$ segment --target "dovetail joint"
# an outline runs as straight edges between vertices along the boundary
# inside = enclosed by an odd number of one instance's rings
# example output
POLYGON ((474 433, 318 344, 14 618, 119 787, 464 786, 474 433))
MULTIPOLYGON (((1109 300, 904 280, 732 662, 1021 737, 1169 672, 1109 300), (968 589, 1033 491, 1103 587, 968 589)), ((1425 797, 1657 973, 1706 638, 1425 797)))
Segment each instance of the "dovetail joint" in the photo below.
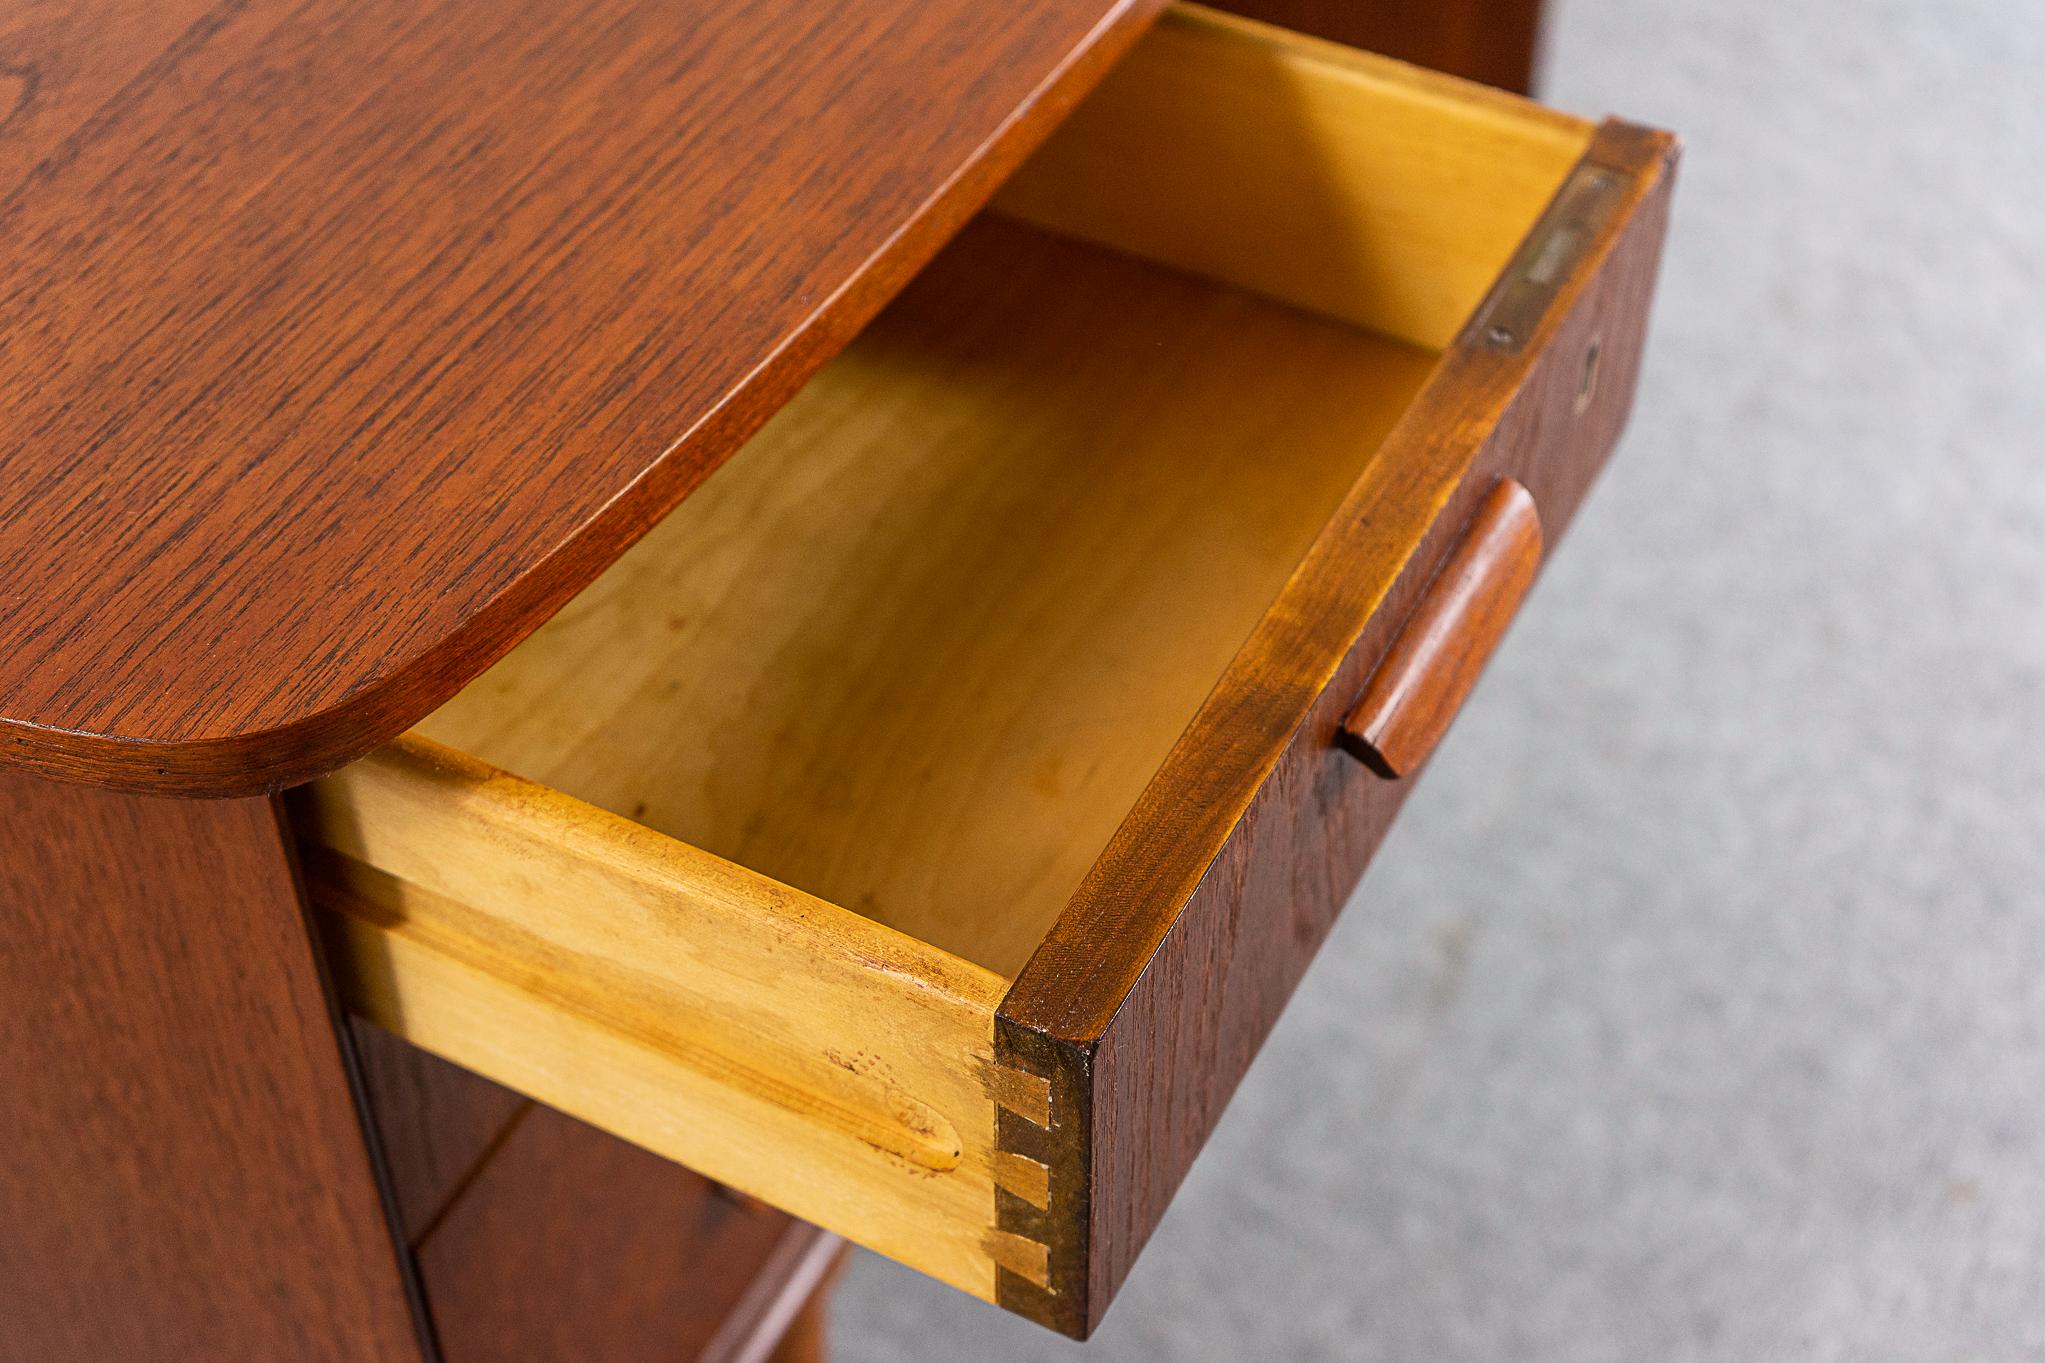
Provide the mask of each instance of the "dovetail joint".
POLYGON ((1048 1078, 1008 1065, 997 1063, 992 1067, 994 1100, 1002 1108, 1047 1131, 1053 1125, 1051 1082, 1048 1078))
POLYGON ((995 1263, 1049 1295, 1057 1295, 1051 1273, 1051 1249, 1037 1228, 1051 1208, 1053 1174, 1041 1148, 1054 1123, 1053 1085, 1049 1078, 1010 1064, 996 1062, 992 1070, 992 1092, 1000 1111, 994 1165, 999 1227, 991 1233, 987 1248, 995 1263))
POLYGON ((1048 1165, 1032 1157, 998 1148, 994 1153, 994 1174, 996 1185, 1040 1210, 1048 1210, 1051 1196, 1051 1171, 1048 1165))
POLYGON ((1090 1203, 1089 1162, 1091 1048, 1076 1047, 998 1015, 992 1089, 996 1097, 994 1219, 998 1305, 1077 1339, 1088 1331, 1090 1203))
POLYGON ((996 1264, 1048 1293, 1056 1293, 1050 1284, 1049 1248, 1046 1244, 1009 1231, 997 1229, 989 1232, 987 1247, 990 1256, 996 1264))

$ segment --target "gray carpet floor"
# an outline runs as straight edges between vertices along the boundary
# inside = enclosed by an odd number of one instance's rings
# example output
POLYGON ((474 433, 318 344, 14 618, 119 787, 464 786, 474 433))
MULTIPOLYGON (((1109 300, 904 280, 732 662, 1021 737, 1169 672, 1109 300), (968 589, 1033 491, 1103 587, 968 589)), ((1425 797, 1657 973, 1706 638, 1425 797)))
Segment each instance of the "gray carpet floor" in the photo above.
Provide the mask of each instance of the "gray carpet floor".
POLYGON ((1066 1342, 866 1254, 856 1260, 838 1307, 836 1342, 844 1363, 956 1360, 2008 1360, 2045 1358, 2045 209, 2045 7, 2034 0, 1568 0, 1554 18, 1543 94, 1578 113, 1617 111, 1684 132, 1688 147, 1643 389, 1621 451, 1091 1346, 1066 1342))

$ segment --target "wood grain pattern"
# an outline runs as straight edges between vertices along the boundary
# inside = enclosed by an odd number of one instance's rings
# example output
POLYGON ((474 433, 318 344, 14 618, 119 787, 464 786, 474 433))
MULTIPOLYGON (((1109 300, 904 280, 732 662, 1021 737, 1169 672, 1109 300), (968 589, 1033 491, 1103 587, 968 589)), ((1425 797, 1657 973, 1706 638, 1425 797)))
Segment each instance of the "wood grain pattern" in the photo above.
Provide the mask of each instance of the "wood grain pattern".
POLYGON ((805 1298, 816 1286, 811 1256, 835 1259, 838 1241, 767 1207, 733 1200, 700 1176, 543 1106, 534 1104, 418 1249, 420 1269, 445 1363, 579 1363, 600 1358, 605 1363, 722 1363, 766 1354, 795 1311, 792 1306, 775 1319, 759 1311, 793 1284, 805 1298))
POLYGON ((217 20, 214 0, 97 0, 89 6, 70 0, 14 0, 0 11, 0 189, 13 190, 37 165, 54 155, 125 86, 179 44, 199 40, 217 20))
POLYGON ((1011 977, 1028 958, 1205 696, 1431 368, 1434 357, 1221 287, 1012 223, 973 225, 726 467, 556 618, 421 726, 420 732, 1011 977))
POLYGON ((1046 227, 1189 270, 1436 351, 1451 343, 1591 139, 1592 124, 1475 85, 1194 6, 1175 5, 995 199, 1000 210, 1046 227))
POLYGON ((1512 620, 1541 563, 1542 535, 1539 514, 1531 494, 1520 484, 1507 478, 1486 495, 1460 540, 1407 619, 1338 732, 1338 742, 1382 776, 1395 779, 1410 775, 1426 760, 1448 728, 1512 620))
MULTIPOLYGON (((1317 760, 1366 780, 1334 747, 1334 728, 1509 449, 1546 519, 1566 520, 1624 415, 1651 269, 1630 275, 1609 330, 1571 331, 1630 240, 1658 240, 1665 140, 1557 118, 1501 97, 1194 12, 1156 31, 1169 60, 1131 59, 1140 83, 1102 89, 1116 115, 1082 114, 1003 206, 1135 250, 1236 167, 1240 144, 1311 155, 1272 133, 1299 106, 1317 110, 1325 240, 1370 241, 1372 222, 1429 222, 1391 236, 1415 271, 1439 248, 1466 279, 1405 321, 1460 306, 1464 331, 1442 360, 1358 331, 1350 275, 1287 282, 1320 318, 1238 292, 1288 236, 1238 223, 1197 263, 1213 283, 1007 221, 975 225, 734 462, 563 615, 427 723, 431 732, 607 807, 608 814, 412 739, 318 785, 306 827, 350 860, 329 865, 351 989, 367 1011, 432 1047, 941 1276, 1076 1334, 1091 1329, 1391 815, 1381 802, 1361 832, 1340 821, 1345 789, 1317 760), (829 1038, 888 1015, 918 972, 967 969, 984 964, 960 1027, 997 1027, 994 1062, 968 1045, 979 1107, 966 1178, 942 1190, 852 1161, 863 1199, 821 1198, 805 1180, 857 1104, 758 1099, 814 1091, 829 1038), (861 1008, 796 1004, 798 1043, 740 1010, 726 932, 742 961, 784 944, 852 974, 861 1008), (1134 177, 1112 232, 1086 207, 1097 135, 1139 151, 1208 92, 1234 115, 1169 149, 1170 174, 1134 177), (880 927, 900 927, 903 974, 876 990, 843 944, 880 927), (1173 991, 1203 930, 1222 934, 1224 998, 1173 991), (784 1158, 730 1175, 763 1128, 784 1158), (683 1134, 670 1119, 685 1093, 718 1120, 683 1134), (1254 905, 1226 898, 1231 855, 1257 880, 1254 905), (1446 163, 1466 213, 1429 218, 1446 163), (996 1018, 980 990, 1024 963, 996 1018), (1527 193, 1526 156, 1548 166, 1544 200, 1527 193), (1236 909, 1272 939, 1237 948, 1236 909), (1335 717, 1307 743, 1304 719, 1334 705, 1335 717), (670 950, 675 917, 703 950, 670 950), (1559 414, 1520 395, 1568 391, 1559 414), (770 931, 784 903, 800 910, 790 934, 770 931), (1554 153, 1590 145, 1598 171, 1554 153), (1076 775, 1045 756, 1088 757, 1076 775), (1602 344, 1602 379, 1582 382, 1602 344)), ((920 1101, 947 1083, 942 1062, 903 1088, 920 1101)))
POLYGON ((642 827, 417 739, 406 739, 311 787, 294 810, 301 830, 325 846, 308 859, 342 993, 361 1015, 435 1053, 980 1296, 992 1295, 992 1011, 1007 982, 981 968, 642 827))
MULTIPOLYGON (((1661 135, 1581 122, 1253 25, 1187 9, 1161 28, 1002 198, 1019 222, 980 223, 729 470, 583 614, 437 720, 551 781, 604 784, 598 808, 411 736, 321 783, 298 802, 346 991, 369 1018, 643 1146, 635 1151, 537 1106, 432 1151, 407 1211, 451 1358, 574 1356, 578 1310, 607 1311, 624 1351, 664 1348, 678 1318, 661 1219, 607 1215, 576 1179, 653 1208, 692 1205, 666 1154, 1074 1335, 1097 1323, 1402 798, 1337 753, 1338 722, 1490 485, 1517 478, 1558 533, 1624 421, 1674 155, 1661 135), (1516 262, 1513 245, 1584 149, 1622 205, 1516 262), (587 756, 593 733, 621 734, 658 765, 587 756), (651 739, 641 715, 688 717, 651 739)), ((671 7, 252 2, 0 22, 0 259, 0 376, 19 397, 0 433, 1 762, 74 779, 206 795, 257 790, 327 770, 402 728, 502 654, 700 482, 931 253, 1131 37, 1146 6, 1094 0, 671 7)), ((249 1314, 247 1357, 409 1357, 401 1274, 347 1096, 319 1086, 341 1057, 303 939, 270 805, 188 815, 102 793, 76 822, 151 848, 72 931, 126 972, 173 956, 217 977, 221 1029, 288 1043, 229 1076, 188 1051, 105 1092, 106 1020, 36 996, 0 1045, 0 1070, 66 1086, 7 1116, 22 1147, 67 1176, 60 1224, 3 1178, 0 1280, 48 1282, 27 1339, 136 1276, 161 1329, 92 1321, 121 1356, 223 1356, 203 1334, 218 1303, 249 1314), (311 1191, 274 1157, 197 1175, 207 1195, 167 1204, 192 1144, 136 1158, 171 1080, 199 1094, 174 1120, 311 1151, 311 1191), (248 1213, 246 1282, 170 1299, 171 1267, 216 1250, 226 1210, 248 1213), (195 951, 191 913, 148 918, 168 866, 175 899, 235 898, 195 951), (69 1124, 131 1164, 109 1194, 58 1142, 69 1124), (310 1306, 280 1217, 321 1256, 310 1306)), ((6 889, 32 911, 47 882, 85 893, 68 811, 6 889)), ((53 931, 0 962, 17 986, 88 973, 53 931)), ((168 1005, 145 987, 121 1007, 168 1036, 168 1005)), ((761 1258, 750 1229, 719 1267, 761 1258)))
POLYGON ((0 199, 0 383, 11 396, 0 441, 0 572, 11 602, 0 627, 0 762, 76 780, 214 795, 280 788, 345 762, 430 710, 547 616, 701 480, 936 249, 1138 30, 1152 0, 864 0, 858 5, 413 0, 225 0, 200 10, 100 1, 83 7, 34 6, 4 27, 12 103, 0 199))
POLYGON ((1004 1273, 1001 1304, 1082 1338, 1096 1325, 1383 836, 1409 785, 1372 776, 1336 747, 1342 716, 1486 490, 1501 476, 1517 479, 1532 491, 1553 546, 1617 436, 1629 406, 1666 215, 1675 147, 1666 135, 1608 122, 1585 159, 1625 189, 1622 207, 1584 237, 1533 335, 1508 346, 1490 344, 1481 310, 1245 647, 1000 1008, 997 1055, 1045 1076, 1054 1094, 1049 1130, 1001 1117, 998 1143, 1049 1163, 1056 1195, 1048 1213, 1005 1198, 1001 1223, 1050 1246, 1050 1288, 1004 1273), (1598 347, 1604 374, 1582 403, 1585 356, 1598 347))
POLYGON ((1271 23, 1525 95, 1532 91, 1542 36, 1543 0, 1219 0, 1220 7, 1271 23))
POLYGON ((152 1362, 422 1363, 398 1253, 382 1204, 277 813, 266 800, 197 804, 100 792, 0 774, 7 852, 0 864, 0 1215, 0 1355, 40 1363, 152 1362))

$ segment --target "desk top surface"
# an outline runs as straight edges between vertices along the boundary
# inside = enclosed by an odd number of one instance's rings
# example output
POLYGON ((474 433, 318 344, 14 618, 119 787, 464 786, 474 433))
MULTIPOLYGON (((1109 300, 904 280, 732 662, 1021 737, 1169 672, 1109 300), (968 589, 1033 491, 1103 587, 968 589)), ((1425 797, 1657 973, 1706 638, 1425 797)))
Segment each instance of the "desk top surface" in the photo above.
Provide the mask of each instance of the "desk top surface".
POLYGON ((418 0, 33 0, 0 19, 0 571, 0 760, 70 779, 198 794, 239 794, 290 784, 341 764, 423 716, 539 623, 699 482, 914 271, 1111 62, 1155 5, 1139 0, 752 0, 474 0, 423 4, 418 0))

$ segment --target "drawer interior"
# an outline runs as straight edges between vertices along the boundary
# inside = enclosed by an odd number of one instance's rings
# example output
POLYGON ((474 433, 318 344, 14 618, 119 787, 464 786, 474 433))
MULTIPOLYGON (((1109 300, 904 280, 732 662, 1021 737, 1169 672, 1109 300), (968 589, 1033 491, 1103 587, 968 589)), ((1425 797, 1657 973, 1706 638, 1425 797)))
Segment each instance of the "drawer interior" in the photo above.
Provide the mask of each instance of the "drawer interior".
MULTIPOLYGON (((311 880, 349 1005, 419 1045, 986 1298, 1004 1272, 1049 1291, 1048 1248, 996 1207, 1085 1205, 1044 1163, 996 1134, 1013 1117, 1048 1131, 1056 1121, 1049 1081, 995 1057, 1002 1000, 1274 602, 1360 481, 1399 487, 1377 456, 1591 141, 1590 124, 1325 44, 1183 6, 1168 13, 979 217, 730 461, 565 609, 406 737, 293 797, 311 880)), ((1406 505, 1387 534, 1417 536, 1434 511, 1406 505)), ((1357 600, 1379 600, 1392 569, 1372 568, 1357 600)))
POLYGON ((420 727, 430 737, 909 934, 1005 976, 1019 971, 1205 696, 1584 147, 1581 125, 1467 104, 1430 109, 1387 68, 1330 48, 1268 47, 1168 24, 917 281, 719 472, 570 606, 420 727))
POLYGON ((1040 229, 997 218, 976 223, 746 447, 576 602, 420 727, 430 737, 881 922, 1007 976, 1020 969, 1204 696, 1429 370, 1427 351, 1040 229))

